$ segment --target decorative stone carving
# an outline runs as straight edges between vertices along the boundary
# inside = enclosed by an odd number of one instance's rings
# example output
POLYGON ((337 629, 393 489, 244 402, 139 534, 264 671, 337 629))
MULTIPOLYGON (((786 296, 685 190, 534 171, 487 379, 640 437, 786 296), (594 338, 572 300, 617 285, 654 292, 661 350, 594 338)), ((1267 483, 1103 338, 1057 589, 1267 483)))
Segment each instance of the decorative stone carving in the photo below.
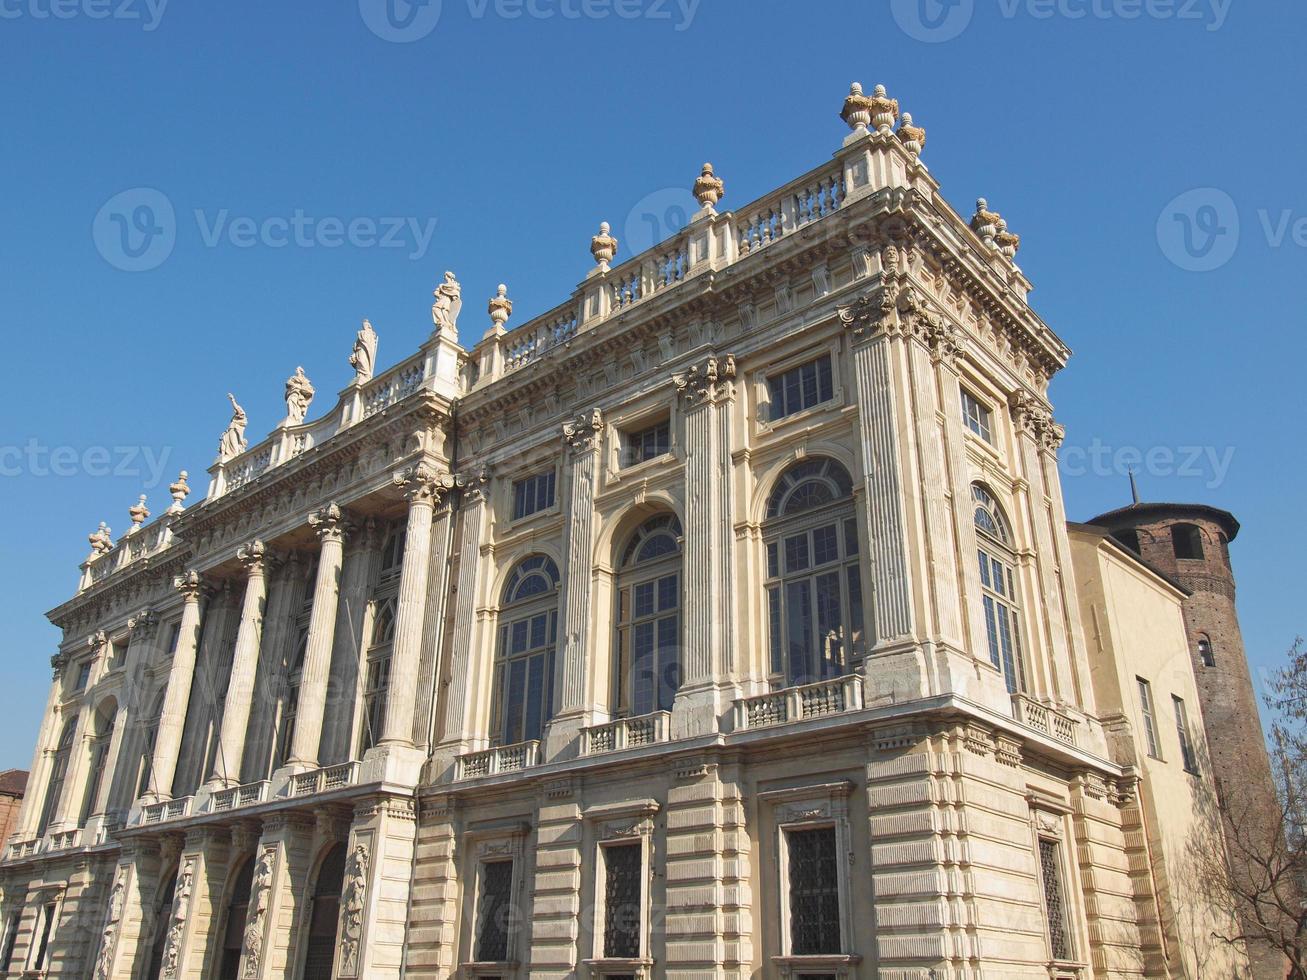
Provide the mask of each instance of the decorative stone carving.
POLYGON ((199 574, 195 569, 189 569, 174 580, 174 586, 182 595, 184 600, 198 600, 203 592, 204 586, 199 574))
POLYGON ((841 323, 852 332, 856 338, 869 338, 892 328, 894 322, 893 315, 896 308, 895 293, 891 288, 879 287, 860 297, 852 306, 841 308, 837 311, 841 323))
POLYGON ((703 208, 710 214, 715 214, 715 206, 723 198, 725 189, 724 182, 715 175, 712 163, 705 163, 702 170, 693 187, 693 194, 703 208))
POLYGON ((986 198, 978 198, 976 207, 976 211, 971 220, 970 227, 987 246, 993 247, 995 243, 995 236, 998 231, 998 224, 1002 216, 998 213, 990 210, 986 198))
POLYGON ((169 486, 169 491, 173 501, 167 512, 169 514, 178 514, 184 511, 184 502, 191 492, 188 482, 188 471, 182 470, 179 475, 178 480, 169 486))
POLYGON ((393 475, 392 480, 393 484, 402 491, 410 502, 417 500, 428 500, 434 505, 438 505, 444 497, 456 484, 455 478, 446 473, 438 473, 425 464, 419 464, 393 475))
POLYGON ((248 417, 245 411, 236 400, 233 394, 229 392, 228 397, 233 409, 233 416, 221 438, 218 453, 218 462, 224 462, 242 453, 248 447, 245 435, 248 422, 248 417))
POLYGON ((259 976, 264 937, 265 923, 269 906, 275 856, 275 848, 266 848, 262 853, 252 881, 248 911, 243 937, 243 975, 246 980, 256 980, 259 976))
POLYGON ((285 398, 287 406, 287 416, 284 424, 297 425, 304 423, 310 405, 315 395, 315 388, 305 374, 304 369, 300 365, 291 377, 287 379, 285 387, 285 398))
POLYGON ((197 858, 191 857, 185 864, 177 879, 172 908, 164 950, 161 976, 162 980, 173 980, 177 976, 184 932, 189 911, 197 858))
POLYGON ((109 898, 107 917, 93 974, 94 980, 109 980, 118 934, 118 929, 122 916, 125 900, 125 895, 129 866, 120 866, 109 898))
MULTIPOLYGON (((145 607, 127 621, 128 631, 135 637, 148 637, 158 625, 158 615, 151 609, 145 607)), ((97 646, 103 646, 107 639, 102 632, 94 640, 97 646)))
POLYGON ((513 303, 507 296, 507 286, 502 283, 498 285, 496 295, 489 301, 488 310, 492 323, 491 333, 496 333, 504 330, 504 326, 511 316, 513 308, 513 303))
POLYGON ((131 525, 127 533, 129 536, 140 529, 149 518, 151 513, 147 505, 147 495, 141 493, 136 504, 129 508, 129 516, 131 520, 131 525))
POLYGON ((1004 256, 1010 260, 1014 260, 1016 255, 1019 250, 1021 241, 1020 236, 1009 231, 1006 220, 1000 218, 997 224, 997 228, 994 238, 995 245, 1004 256))
POLYGON ((355 372, 355 384, 361 384, 373 378, 378 342, 378 337, 369 320, 363 319, 362 326, 356 336, 356 340, 349 361, 355 372))
POLYGON ((261 570, 272 557, 262 541, 256 539, 243 546, 238 550, 237 557, 246 570, 252 572, 257 568, 261 570))
POLYGON ((448 334, 452 340, 457 338, 457 322, 461 307, 461 287, 452 271, 445 271, 444 280, 434 291, 435 302, 432 308, 433 323, 437 333, 448 334))
POLYGON ((914 156, 920 156, 926 144, 926 130, 922 127, 914 125, 912 115, 908 113, 903 113, 897 134, 899 139, 907 150, 914 156))
POLYGON ((860 135, 867 133, 872 119, 873 100, 864 95, 862 84, 854 81, 850 88, 850 94, 845 100, 840 116, 855 134, 860 135))
POLYGON ((609 264, 616 255, 619 245, 618 240, 610 234, 611 228, 608 222, 603 222, 600 226, 598 235, 592 237, 590 250, 597 263, 600 270, 608 272, 609 264))
POLYGON ((729 382, 736 377, 736 363, 733 355, 727 355, 722 358, 711 356, 701 365, 693 365, 688 372, 672 376, 679 395, 692 405, 715 401, 720 397, 729 394, 730 387, 729 382))
POLYGON ((365 843, 358 842, 351 857, 341 897, 340 946, 339 977, 357 977, 359 972, 363 918, 366 905, 367 882, 370 863, 369 849, 365 843))
POLYGON ((454 479, 454 484, 463 491, 465 501, 474 501, 488 492, 489 484, 492 478, 492 472, 489 466, 482 464, 473 466, 457 475, 454 479))
POLYGON ((603 419, 601 411, 596 407, 563 424, 563 439, 574 452, 583 452, 596 448, 603 428, 603 419))
POLYGON ((343 540, 346 527, 345 515, 337 503, 332 502, 324 508, 309 515, 307 522, 321 540, 325 541, 329 539, 339 541, 343 540))
POLYGON ((1049 408, 1027 392, 1017 391, 1010 398, 1009 405, 1011 416, 1019 430, 1030 436, 1037 444, 1050 451, 1056 452, 1065 438, 1065 428, 1055 422, 1049 408))
POLYGON ((899 102, 888 97, 885 85, 876 85, 870 100, 872 117, 872 124, 876 129, 878 133, 885 134, 891 133, 895 122, 899 114, 899 102))
POLYGON ((87 537, 92 550, 89 558, 93 559, 113 549, 113 543, 110 529, 105 522, 100 522, 99 527, 87 537))

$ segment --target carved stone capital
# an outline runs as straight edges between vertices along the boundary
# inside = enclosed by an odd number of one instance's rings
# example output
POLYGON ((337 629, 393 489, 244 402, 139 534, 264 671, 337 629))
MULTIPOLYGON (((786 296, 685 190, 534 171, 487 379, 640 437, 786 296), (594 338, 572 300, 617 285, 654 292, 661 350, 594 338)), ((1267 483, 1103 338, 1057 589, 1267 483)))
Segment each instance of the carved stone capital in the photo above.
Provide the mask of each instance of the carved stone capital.
MULTIPOLYGON (((148 639, 157 627, 159 620, 157 615, 151 608, 143 608, 128 620, 127 626, 132 638, 148 639)), ((95 645, 103 645, 103 641, 95 645)))
POLYGON ((603 427, 603 417, 599 408, 593 408, 572 419, 564 422, 562 429, 563 438, 567 446, 576 454, 596 449, 603 427))
POLYGON ((401 490, 411 505, 422 505, 437 506, 455 485, 455 480, 450 474, 437 472, 426 464, 419 464, 392 476, 393 484, 401 490))
POLYGON ((490 467, 483 465, 470 468, 454 477, 454 482, 464 495, 465 499, 470 502, 476 502, 482 500, 488 495, 490 483, 493 477, 490 467))
POLYGON ((717 356, 713 354, 701 365, 693 365, 689 371, 674 375, 673 380, 679 396, 691 407, 718 402, 729 398, 733 391, 731 382, 736 377, 736 365, 734 355, 717 356))
POLYGON ((308 523, 323 543, 332 542, 342 543, 349 528, 348 522, 340 506, 333 502, 326 507, 309 515, 308 523))
POLYGON ((837 310, 841 323, 849 330, 856 340, 867 340, 883 333, 889 333, 897 330, 896 313, 896 290, 891 286, 882 285, 862 296, 851 306, 837 310))
POLYGON ((210 591, 208 587, 199 574, 195 569, 188 569, 174 580, 174 586, 181 594, 185 602, 189 603, 194 602, 198 603, 202 597, 210 591))
POLYGON ((265 575, 279 563, 279 557, 275 551, 268 549, 262 541, 256 539, 242 546, 237 553, 238 559, 250 577, 265 575))
POLYGON ((1047 451, 1056 452, 1065 438, 1065 428, 1054 421, 1051 410, 1042 402, 1024 391, 1018 391, 1009 398, 1009 407, 1011 416, 1019 431, 1026 435, 1047 451))

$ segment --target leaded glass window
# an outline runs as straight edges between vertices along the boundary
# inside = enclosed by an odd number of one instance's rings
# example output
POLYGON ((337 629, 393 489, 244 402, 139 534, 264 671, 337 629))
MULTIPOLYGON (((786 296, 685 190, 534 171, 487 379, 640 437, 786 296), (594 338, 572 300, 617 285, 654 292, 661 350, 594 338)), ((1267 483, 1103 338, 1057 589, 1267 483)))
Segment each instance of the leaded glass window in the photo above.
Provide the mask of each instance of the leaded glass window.
POLYGON ((509 958, 509 950, 512 904, 512 888, 514 864, 512 860, 506 860, 482 864, 481 891, 477 915, 477 937, 476 958, 478 962, 506 962, 509 958))
POLYGON ((789 891, 790 955, 808 955, 837 954, 842 952, 840 899, 838 877, 837 836, 835 827, 818 828, 787 831, 789 891))
POLYGON ((1054 960, 1064 961, 1069 959, 1071 951, 1067 928, 1061 865, 1061 849, 1058 842, 1047 838, 1039 838, 1039 855, 1041 876, 1044 896, 1051 953, 1054 960))
POLYGON ((615 698, 618 714, 639 715, 670 709, 680 683, 682 538, 681 522, 673 515, 665 514, 647 520, 630 539, 622 553, 617 582, 616 687, 615 698))
POLYGON ((518 564, 505 586, 500 617, 494 701, 492 707, 492 736, 500 745, 541 739, 545 723, 551 718, 558 611, 559 572, 555 562, 545 555, 532 555, 518 564))
POLYGON ((633 959, 641 956, 641 937, 643 886, 643 843, 630 843, 603 847, 604 877, 604 954, 605 958, 633 959))
POLYGON ((852 494, 852 482, 846 470, 834 460, 815 457, 792 466, 781 476, 769 499, 764 534, 766 556, 770 673, 781 684, 800 685, 847 674, 865 654, 865 644, 859 538, 852 494))
POLYGON ((990 659, 993 665, 1002 672, 1008 691, 1014 693, 1025 690, 1024 666, 1020 640, 1017 585, 1012 548, 1012 539, 1007 520, 993 495, 982 484, 973 484, 974 521, 979 541, 978 557, 982 590, 982 601, 990 659))

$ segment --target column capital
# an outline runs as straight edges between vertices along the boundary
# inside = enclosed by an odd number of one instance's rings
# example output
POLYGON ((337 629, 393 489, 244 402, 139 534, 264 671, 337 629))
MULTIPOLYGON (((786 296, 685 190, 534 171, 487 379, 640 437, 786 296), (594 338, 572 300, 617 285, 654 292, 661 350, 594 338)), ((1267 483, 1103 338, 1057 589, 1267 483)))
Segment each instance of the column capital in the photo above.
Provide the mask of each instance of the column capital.
POLYGON ((206 583, 195 569, 189 569, 174 579, 174 586, 181 594, 186 603, 198 603, 202 597, 211 592, 211 587, 206 583))
POLYGON ((337 503, 331 502, 324 508, 309 515, 307 522, 323 543, 330 541, 339 543, 343 541, 345 535, 349 529, 349 525, 343 510, 337 503))
POLYGON ((438 505, 455 485, 455 479, 451 474, 438 472, 429 465, 422 463, 396 473, 392 477, 393 484, 403 492, 410 505, 419 504, 438 505))
POLYGON ((240 547, 237 553, 237 557, 249 576, 263 575, 273 570, 281 562, 281 556, 273 550, 266 547, 263 541, 256 539, 240 547))
POLYGON ((700 364, 695 364, 686 372, 673 374, 673 382, 679 395, 688 407, 692 408, 729 399, 733 393, 732 382, 736 375, 736 364, 734 355, 717 356, 713 354, 700 364))
POLYGON ((1009 397, 1009 408, 1012 419, 1020 433, 1027 436, 1044 449, 1055 453, 1065 439, 1065 428, 1055 421, 1051 410, 1045 403, 1024 391, 1018 391, 1009 397))
POLYGON ((598 441, 604 425, 602 412, 596 407, 585 411, 575 418, 564 422, 562 429, 562 436, 566 444, 573 452, 578 453, 594 450, 598 445, 598 441))
POLYGON ((954 365, 963 348, 960 336, 953 324, 926 303, 918 290, 909 285, 899 291, 895 304, 901 324, 904 330, 929 350, 934 361, 954 365))
POLYGON ((837 314, 841 322, 850 332, 856 340, 869 340, 883 333, 896 332, 897 325, 894 315, 896 308, 896 291, 893 286, 882 284, 858 298, 851 306, 839 308, 837 314))
MULTIPOLYGON (((132 639, 147 639, 151 636, 158 625, 159 619, 153 609, 147 607, 140 610, 128 620, 127 627, 132 639)), ((102 646, 107 640, 102 632, 97 638, 92 638, 92 646, 102 646)))
POLYGON ((455 484, 459 487, 470 502, 475 502, 485 496, 488 492, 488 488, 493 476, 491 468, 487 465, 482 464, 473 467, 457 475, 454 479, 455 484))

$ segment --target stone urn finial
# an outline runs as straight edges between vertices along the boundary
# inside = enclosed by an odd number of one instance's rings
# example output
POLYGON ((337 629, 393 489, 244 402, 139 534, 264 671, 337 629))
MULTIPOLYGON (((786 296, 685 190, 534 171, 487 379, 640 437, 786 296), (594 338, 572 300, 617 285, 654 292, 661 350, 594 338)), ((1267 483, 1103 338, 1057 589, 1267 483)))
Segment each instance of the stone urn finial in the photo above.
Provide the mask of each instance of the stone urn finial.
POLYGON ((997 223, 995 233, 993 237, 994 243, 998 250, 1009 260, 1014 261, 1020 246, 1021 237, 1009 230, 1006 220, 1000 218, 997 223))
POLYGON ((131 521, 131 526, 127 533, 132 534, 139 530, 150 516, 150 511, 147 505, 147 494, 140 495, 137 503, 129 509, 129 514, 131 521))
POLYGON ((611 229, 608 222, 603 222, 600 226, 598 235, 594 236, 591 243, 591 251, 601 271, 608 271, 610 263, 615 256, 619 245, 618 241, 610 233, 611 229))
POLYGON ((702 170, 693 187, 693 193, 703 209, 710 214, 715 214, 715 205, 723 198, 725 189, 723 181, 715 175, 712 163, 705 163, 702 170))
POLYGON ((488 311, 493 324, 493 330, 498 331, 503 330, 505 324, 512 314, 513 304, 507 296, 507 286, 502 283, 498 285, 496 294, 489 302, 488 311))
POLYGON ((872 122, 878 133, 885 134, 891 133, 899 113, 899 102, 888 97, 885 85, 876 85, 870 100, 872 116, 872 122))
POLYGON ((989 204, 984 197, 977 200, 976 212, 971 220, 970 225, 973 230, 987 246, 993 247, 995 243, 995 236, 998 231, 998 224, 1002 217, 999 213, 989 210, 989 204))
POLYGON ((111 531, 105 522, 100 522, 98 528, 87 537, 91 547, 91 558, 93 559, 112 550, 113 545, 111 531))
POLYGON ((855 135, 862 135, 867 133, 872 119, 873 100, 864 95, 861 83, 853 82, 850 88, 850 93, 845 101, 840 115, 855 135))
POLYGON ((166 513, 173 514, 181 513, 184 509, 184 502, 191 491, 188 482, 188 471, 182 470, 179 475, 178 480, 170 485, 169 489, 173 502, 166 513))
POLYGON ((922 127, 914 125, 912 114, 906 112, 902 114, 897 136, 904 146, 914 157, 920 156, 926 143, 926 130, 922 127))

